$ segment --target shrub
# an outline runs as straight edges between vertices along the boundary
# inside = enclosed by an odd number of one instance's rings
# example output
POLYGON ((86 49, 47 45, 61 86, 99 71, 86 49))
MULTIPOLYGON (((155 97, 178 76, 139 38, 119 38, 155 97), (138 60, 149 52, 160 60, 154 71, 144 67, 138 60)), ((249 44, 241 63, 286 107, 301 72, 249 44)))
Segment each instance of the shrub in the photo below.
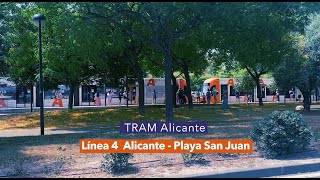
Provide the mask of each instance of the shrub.
POLYGON ((255 124, 251 133, 251 136, 258 150, 266 157, 273 158, 281 156, 288 155, 302 149, 306 148, 310 143, 312 137, 312 133, 310 129, 307 125, 302 119, 300 114, 298 112, 290 111, 273 111, 270 115, 266 117, 261 121, 255 124))
POLYGON ((195 153, 187 153, 189 154, 183 153, 182 155, 181 153, 184 163, 188 165, 196 163, 205 164, 206 162, 204 156, 204 154, 200 153, 199 154, 195 153))
POLYGON ((124 172, 130 168, 130 164, 128 162, 130 158, 133 158, 133 154, 131 153, 110 153, 112 154, 107 154, 104 156, 104 160, 101 165, 103 169, 107 171, 108 172, 113 173, 124 172))

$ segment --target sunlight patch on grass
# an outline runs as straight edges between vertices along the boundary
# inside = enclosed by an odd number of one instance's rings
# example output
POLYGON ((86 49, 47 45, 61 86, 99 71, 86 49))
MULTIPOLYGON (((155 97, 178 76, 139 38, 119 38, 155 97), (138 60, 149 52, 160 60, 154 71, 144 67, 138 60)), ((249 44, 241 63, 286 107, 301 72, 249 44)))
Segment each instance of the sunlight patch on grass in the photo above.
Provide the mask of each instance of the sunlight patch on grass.
POLYGON ((181 115, 176 115, 176 117, 175 115, 176 119, 180 119, 189 120, 192 118, 190 117, 189 117, 181 115))
MULTIPOLYGON (((104 112, 112 112, 117 111, 117 109, 105 109, 104 112)), ((102 112, 101 111, 101 113, 102 113, 102 112)))
POLYGON ((61 115, 63 113, 62 110, 56 110, 52 111, 48 111, 44 114, 52 116, 61 115))

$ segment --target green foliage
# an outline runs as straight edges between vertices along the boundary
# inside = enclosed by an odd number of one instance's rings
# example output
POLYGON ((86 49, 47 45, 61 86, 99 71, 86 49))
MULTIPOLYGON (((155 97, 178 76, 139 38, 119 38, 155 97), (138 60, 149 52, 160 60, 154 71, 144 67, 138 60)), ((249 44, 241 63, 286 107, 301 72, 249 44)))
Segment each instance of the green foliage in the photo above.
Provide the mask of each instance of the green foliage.
POLYGON ((235 85, 235 89, 237 89, 241 92, 251 92, 253 91, 256 84, 255 83, 255 82, 251 76, 246 72, 246 74, 245 72, 241 78, 237 78, 237 83, 235 85))
POLYGON ((110 154, 106 154, 104 157, 104 161, 101 162, 101 167, 108 172, 113 173, 125 172, 126 171, 130 168, 130 164, 128 163, 129 159, 133 158, 133 154, 131 153, 112 153, 110 154))
POLYGON ((275 111, 266 117, 261 121, 255 124, 251 133, 251 136, 257 148, 261 153, 267 157, 272 158, 278 157, 291 154, 297 151, 302 150, 307 147, 310 143, 313 134, 312 134, 311 130, 303 120, 298 112, 290 111, 275 111))
POLYGON ((181 155, 185 164, 187 165, 196 164, 194 163, 198 164, 196 163, 204 164, 206 163, 205 159, 204 154, 200 153, 182 153, 181 155))
POLYGON ((310 106, 311 102, 309 98, 312 92, 320 83, 320 63, 318 55, 320 51, 320 37, 318 34, 318 30, 317 28, 319 24, 320 16, 319 14, 312 14, 309 18, 310 23, 305 26, 305 36, 301 35, 298 33, 291 33, 292 48, 287 55, 283 58, 281 63, 277 66, 273 72, 273 76, 277 85, 278 86, 283 89, 290 89, 293 87, 298 87, 301 92, 304 98, 304 110, 306 111, 310 110, 310 106))

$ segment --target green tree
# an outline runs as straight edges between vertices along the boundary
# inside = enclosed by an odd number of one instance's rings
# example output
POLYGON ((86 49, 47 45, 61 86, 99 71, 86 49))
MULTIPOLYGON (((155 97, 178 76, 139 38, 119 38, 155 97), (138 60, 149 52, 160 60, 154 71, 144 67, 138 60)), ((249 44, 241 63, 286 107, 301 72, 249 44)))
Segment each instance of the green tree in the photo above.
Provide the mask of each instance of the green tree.
MULTIPOLYGON (((88 15, 104 19, 112 24, 117 26, 127 33, 133 35, 144 43, 155 46, 160 51, 164 58, 165 80, 166 108, 166 121, 173 121, 174 118, 173 113, 173 98, 171 82, 173 62, 173 53, 174 43, 187 32, 188 32, 199 26, 202 20, 202 14, 205 11, 201 11, 198 3, 152 3, 151 2, 135 3, 112 3, 96 4, 99 6, 94 8, 87 7, 88 15), (134 21, 140 25, 138 30, 133 28, 136 26, 125 26, 128 20, 134 21)), ((208 11, 210 9, 206 7, 208 11)))
MULTIPOLYGON (((38 48, 36 40, 37 38, 37 32, 36 28, 32 23, 31 18, 34 14, 35 5, 31 3, 9 3, 5 4, 1 4, 8 8, 6 12, 4 10, 2 26, 6 27, 5 31, 2 37, 4 41, 4 45, 8 47, 8 52, 4 52, 4 54, 7 68, 6 72, 15 83, 18 87, 26 88, 31 90, 31 99, 33 99, 33 86, 38 80, 38 71, 39 65, 37 53, 38 48), (11 9, 9 14, 8 9, 11 9)), ((32 100, 31 102, 31 108, 32 106, 32 100)))
POLYGON ((103 56, 103 49, 107 43, 103 41, 102 27, 95 27, 86 25, 88 22, 82 19, 76 4, 72 3, 52 3, 47 2, 43 3, 38 3, 38 8, 46 15, 47 21, 44 31, 44 42, 45 46, 44 55, 46 61, 47 67, 45 72, 53 84, 65 84, 70 88, 68 108, 73 109, 73 100, 75 88, 83 82, 87 81, 97 74, 96 69, 103 56))
POLYGON ((272 71, 274 67, 281 62, 282 58, 287 52, 291 45, 287 38, 289 32, 294 31, 296 19, 294 11, 300 6, 291 5, 291 4, 278 2, 272 3, 255 3, 250 2, 246 3, 234 3, 234 8, 230 12, 230 14, 236 14, 230 21, 226 22, 231 30, 229 31, 222 32, 220 37, 223 42, 221 48, 229 50, 233 60, 238 61, 241 69, 246 69, 250 76, 254 79, 257 89, 257 95, 259 99, 259 105, 263 105, 261 93, 261 88, 259 80, 262 75, 272 71))
POLYGON ((320 16, 319 14, 313 14, 309 17, 311 22, 305 26, 305 36, 301 35, 299 37, 299 33, 292 34, 293 44, 293 49, 288 57, 284 58, 282 62, 276 69, 273 73, 276 83, 287 88, 294 87, 292 86, 298 87, 301 92, 303 96, 304 110, 309 112, 311 103, 311 93, 320 83, 320 75, 319 50, 319 42, 320 37, 317 32, 317 28, 319 24, 320 16))

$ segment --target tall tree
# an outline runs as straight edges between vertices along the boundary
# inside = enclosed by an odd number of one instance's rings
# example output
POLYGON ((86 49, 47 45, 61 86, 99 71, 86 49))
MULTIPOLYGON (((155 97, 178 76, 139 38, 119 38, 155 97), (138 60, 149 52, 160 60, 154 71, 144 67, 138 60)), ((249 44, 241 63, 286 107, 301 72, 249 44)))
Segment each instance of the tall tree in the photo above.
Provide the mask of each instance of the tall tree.
POLYGON ((73 109, 73 101, 75 88, 83 82, 98 73, 96 71, 99 61, 102 57, 102 54, 105 43, 102 39, 103 35, 96 32, 101 32, 101 27, 94 27, 86 25, 88 22, 82 19, 76 4, 72 3, 50 3, 46 2, 44 3, 38 3, 39 9, 45 12, 47 19, 46 27, 44 33, 44 43, 46 44, 44 54, 46 60, 47 66, 46 72, 52 82, 55 82, 59 84, 65 84, 70 88, 68 108, 73 109))
POLYGON ((298 87, 301 92, 303 96, 303 103, 305 111, 309 111, 311 103, 311 92, 320 85, 320 46, 320 37, 317 31, 319 26, 320 16, 319 14, 313 14, 309 16, 309 22, 306 26, 304 32, 305 32, 305 36, 298 33, 294 33, 291 38, 293 42, 293 49, 288 57, 284 58, 283 61, 277 68, 274 72, 273 75, 277 84, 285 84, 281 86, 293 86, 298 87))
POLYGON ((257 94, 259 101, 259 105, 263 105, 262 99, 260 82, 259 80, 261 76, 271 71, 281 61, 283 56, 285 55, 290 47, 290 44, 285 37, 295 28, 295 15, 294 10, 299 7, 286 3, 256 3, 249 2, 245 3, 235 3, 229 14, 237 14, 230 19, 227 23, 230 29, 224 32, 220 32, 222 36, 217 36, 222 39, 222 48, 229 50, 235 60, 239 62, 240 67, 246 69, 247 71, 254 80, 257 88, 257 94))
POLYGON ((153 3, 149 2, 135 3, 109 3, 100 4, 94 8, 88 7, 88 14, 96 17, 103 18, 110 23, 119 27, 127 33, 133 35, 144 43, 146 44, 153 45, 161 52, 164 58, 165 80, 166 108, 166 121, 174 121, 173 110, 173 100, 171 81, 171 73, 173 65, 173 49, 175 41, 186 33, 197 27, 201 23, 202 19, 201 11, 197 7, 197 3, 160 3, 153 3), (141 24, 140 29, 134 29, 123 24, 129 20, 133 20, 140 24, 141 24), (141 27, 144 26, 142 29, 145 32, 141 32, 141 27))
POLYGON ((37 53, 37 42, 36 44, 37 34, 36 27, 32 24, 31 17, 35 14, 33 13, 36 8, 33 3, 9 3, 4 5, 9 9, 3 14, 4 20, 3 18, 3 26, 7 27, 5 32, 2 37, 4 41, 4 45, 8 47, 8 53, 5 53, 6 65, 8 68, 7 73, 17 86, 31 90, 31 102, 32 104, 33 86, 38 80, 38 69, 39 65, 37 53))

